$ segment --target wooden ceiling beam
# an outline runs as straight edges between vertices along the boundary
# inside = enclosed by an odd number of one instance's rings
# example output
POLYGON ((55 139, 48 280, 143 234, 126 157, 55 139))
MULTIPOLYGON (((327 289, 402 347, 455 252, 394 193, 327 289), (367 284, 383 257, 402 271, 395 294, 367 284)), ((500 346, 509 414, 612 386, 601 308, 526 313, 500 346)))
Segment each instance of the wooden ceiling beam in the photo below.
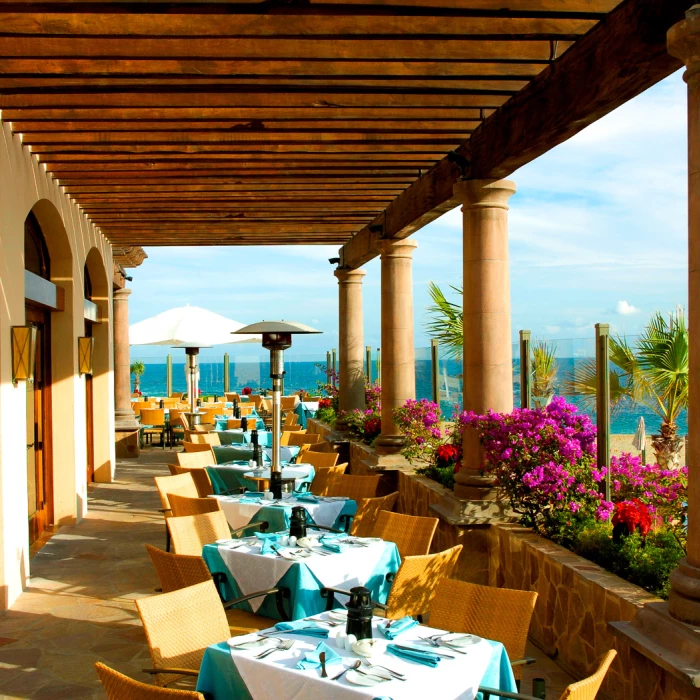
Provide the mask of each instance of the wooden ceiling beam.
MULTIPOLYGON (((290 153, 286 152, 280 153, 260 152, 258 153, 195 154, 185 157, 172 154, 163 154, 155 157, 147 155, 134 155, 119 153, 109 155, 101 154, 41 154, 40 162, 46 164, 48 169, 66 167, 83 166, 87 168, 127 169, 144 167, 158 169, 177 168, 228 167, 230 163, 255 161, 264 162, 288 163, 293 162, 328 163, 347 162, 348 156, 342 153, 290 153)), ((426 163, 433 163, 442 157, 442 152, 426 153, 382 152, 355 154, 355 159, 363 161, 400 162, 407 162, 419 167, 426 163)))
POLYGON ((131 162, 127 161, 109 162, 82 161, 56 162, 42 160, 47 171, 55 174, 76 172, 97 173, 113 173, 132 172, 137 174, 146 172, 155 173, 167 173, 191 171, 190 170, 216 172, 237 169, 253 169, 263 167, 270 168, 276 166, 278 170, 290 168, 337 167, 365 167, 378 168, 389 167, 409 169, 426 168, 433 164, 433 159, 413 158, 412 160, 364 158, 353 159, 346 156, 341 160, 318 156, 313 159, 274 159, 270 158, 262 159, 248 156, 244 159, 217 160, 213 162, 203 159, 190 162, 175 161, 159 162, 131 162))
MULTIPOLYGON (((291 224, 279 223, 271 233, 269 225, 250 222, 233 220, 227 224, 219 222, 182 222, 168 222, 157 228, 157 235, 162 236, 173 232, 182 233, 201 231, 205 233, 263 233, 268 234, 294 233, 298 234, 309 233, 345 233, 350 236, 357 228, 354 224, 291 224)), ((149 220, 142 222, 112 222, 108 226, 100 227, 108 237, 119 232, 126 233, 139 231, 152 234, 154 229, 149 220)))
POLYGON ((320 13, 226 14, 174 14, 79 12, 68 13, 24 12, 1 12, 2 33, 8 36, 26 38, 33 37, 117 37, 133 41, 157 38, 206 37, 207 41, 220 41, 224 38, 234 41, 244 41, 251 38, 265 38, 265 43, 278 40, 337 37, 338 39, 376 37, 389 41, 407 36, 424 37, 469 37, 548 39, 575 40, 591 29, 598 18, 507 17, 502 15, 488 16, 451 16, 447 22, 444 17, 432 15, 410 16, 386 15, 381 17, 352 13, 340 15, 325 15, 320 13))
MULTIPOLYGON (((396 145, 385 142, 358 143, 324 143, 311 142, 300 144, 291 144, 269 143, 253 145, 189 144, 84 144, 77 145, 67 144, 56 145, 38 144, 31 147, 31 152, 40 156, 45 153, 72 154, 106 154, 117 153, 140 154, 175 154, 181 157, 186 154, 239 153, 249 153, 253 158, 257 152, 284 153, 304 151, 308 153, 322 154, 327 152, 361 154, 367 152, 380 153, 396 151, 396 145)), ((427 150, 431 151, 439 150, 434 146, 401 142, 401 150, 405 152, 421 153, 427 150)), ((443 154, 451 149, 447 146, 438 146, 443 154)))
MULTIPOLYGON (((258 37, 209 37, 204 41, 197 41, 189 37, 137 37, 31 36, 16 35, 2 37, 1 55, 6 58, 79 58, 152 59, 278 60, 284 59, 303 60, 360 60, 368 58, 375 60, 452 60, 547 62, 551 60, 552 48, 550 42, 555 36, 537 39, 501 38, 439 37, 421 35, 397 37, 367 35, 354 38, 313 37, 305 38, 270 38, 263 41, 258 37)), ((560 54, 567 50, 574 42, 559 36, 558 46, 560 54)))
POLYGON ((666 31, 683 18, 687 0, 628 0, 615 9, 552 66, 546 69, 506 105, 488 118, 459 151, 471 165, 463 173, 446 158, 398 196, 372 224, 359 232, 340 250, 343 264, 355 268, 376 257, 377 225, 386 237, 405 238, 456 205, 452 192, 453 185, 460 176, 471 178, 503 178, 580 131, 587 126, 680 68, 680 62, 669 55, 666 49, 666 31))
MULTIPOLYGON (((181 183, 171 186, 165 184, 131 185, 114 185, 107 187, 103 187, 92 185, 66 187, 66 193, 77 197, 82 193, 101 193, 106 194, 122 192, 147 193, 174 192, 218 192, 235 191, 238 185, 211 183, 204 184, 197 182, 193 183, 181 183)), ((346 191, 352 189, 353 185, 365 186, 374 184, 374 180, 368 181, 345 178, 336 180, 336 187, 342 186, 346 191)), ((303 184, 321 186, 329 183, 327 178, 307 178, 303 184)), ((400 188, 404 188, 406 183, 391 181, 387 183, 376 183, 380 186, 393 185, 400 188)), ((278 186, 288 185, 290 189, 299 184, 297 181, 292 180, 287 182, 277 182, 278 186)), ((266 181, 251 184, 261 184, 270 189, 270 181, 266 181)))

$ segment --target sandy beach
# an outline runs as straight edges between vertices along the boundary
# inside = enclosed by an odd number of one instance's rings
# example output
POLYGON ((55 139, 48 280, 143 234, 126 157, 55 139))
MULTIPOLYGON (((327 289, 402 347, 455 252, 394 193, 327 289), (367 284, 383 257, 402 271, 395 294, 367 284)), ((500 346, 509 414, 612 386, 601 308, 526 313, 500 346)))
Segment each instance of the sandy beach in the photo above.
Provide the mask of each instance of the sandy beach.
MULTIPOLYGON (((611 455, 619 455, 623 452, 629 452, 633 454, 638 454, 638 452, 632 445, 634 434, 617 434, 610 437, 611 455)), ((652 462, 654 454, 651 444, 651 436, 647 435, 646 441, 647 445, 647 462, 652 462)), ((685 465, 685 445, 682 451, 681 465, 685 465)))

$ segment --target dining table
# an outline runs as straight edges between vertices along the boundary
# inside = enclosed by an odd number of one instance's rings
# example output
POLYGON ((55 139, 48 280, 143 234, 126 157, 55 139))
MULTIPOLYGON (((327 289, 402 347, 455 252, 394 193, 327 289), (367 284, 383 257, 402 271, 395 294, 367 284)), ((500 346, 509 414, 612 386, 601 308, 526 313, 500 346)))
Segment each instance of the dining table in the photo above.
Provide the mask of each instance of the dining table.
MULTIPOLYGON (((239 488, 253 489, 255 484, 245 476, 252 471, 250 462, 241 460, 228 463, 215 465, 207 467, 208 472, 216 493, 220 493, 239 488)), ((315 475, 314 465, 307 464, 291 465, 287 462, 281 462, 283 474, 295 478, 295 488, 301 489, 303 484, 312 482, 315 475)), ((266 470, 260 470, 261 474, 266 470)))
MULTIPOLYGON (((233 429, 217 430, 213 431, 218 435, 222 446, 223 445, 250 444, 252 441, 252 430, 243 431, 240 427, 233 429)), ((271 447, 271 439, 272 433, 265 430, 258 430, 258 444, 264 447, 271 447)))
MULTIPOLYGON (((239 461, 244 461, 248 462, 252 459, 253 453, 253 445, 249 443, 244 444, 220 445, 216 445, 212 447, 217 464, 224 464, 239 461)), ((280 447, 280 457, 282 461, 290 461, 296 458, 300 450, 298 446, 280 447)), ((263 447, 263 455, 265 464, 269 464, 272 459, 272 448, 263 447)))
POLYGON ((302 401, 295 407, 294 411, 298 418, 298 425, 303 429, 307 429, 307 419, 315 417, 319 406, 319 402, 302 401))
POLYGON ((367 699, 406 700, 437 697, 441 700, 475 700, 480 685, 512 693, 517 690, 507 653, 502 643, 469 635, 451 635, 456 646, 432 646, 427 640, 428 636, 439 641, 448 631, 417 624, 391 640, 385 638, 383 630, 388 621, 378 617, 372 619, 372 656, 355 644, 365 655, 338 645, 336 638, 345 632, 342 613, 324 613, 304 622, 309 628, 295 632, 285 632, 275 627, 226 640, 208 647, 204 652, 196 689, 214 700, 314 699, 353 700, 367 699), (320 662, 320 649, 324 652, 325 669, 328 677, 324 677, 320 662), (335 620, 340 620, 341 624, 331 627, 335 620))
MULTIPOLYGON (((373 600, 385 604, 391 585, 387 579, 387 574, 396 574, 400 565, 400 556, 394 543, 377 539, 357 538, 309 529, 305 547, 298 543, 294 546, 285 545, 287 533, 260 533, 256 536, 204 545, 202 555, 210 571, 214 576, 223 599, 228 600, 275 587, 289 588, 290 596, 284 603, 289 618, 295 620, 323 612, 328 601, 320 595, 323 587, 349 589, 356 586, 364 586, 370 590, 373 600)), ((240 604, 240 608, 280 620, 280 615, 275 594, 253 599, 240 604)))
MULTIPOLYGON (((270 531, 281 531, 289 528, 292 508, 299 505, 306 510, 308 523, 338 529, 357 512, 357 504, 354 500, 343 497, 321 497, 305 492, 303 493, 283 493, 280 501, 268 501, 263 497, 251 494, 229 495, 214 495, 210 497, 216 498, 232 529, 238 529, 252 522, 268 522, 270 531)), ((252 486, 248 481, 248 487, 252 486)))

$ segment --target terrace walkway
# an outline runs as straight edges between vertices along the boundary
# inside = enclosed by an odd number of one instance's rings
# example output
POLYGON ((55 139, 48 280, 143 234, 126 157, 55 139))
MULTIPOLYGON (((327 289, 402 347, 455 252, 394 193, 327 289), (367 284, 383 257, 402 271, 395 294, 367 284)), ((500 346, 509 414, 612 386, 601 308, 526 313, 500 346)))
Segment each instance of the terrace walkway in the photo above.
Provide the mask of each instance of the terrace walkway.
MULTIPOLYGON (((94 661, 100 660, 128 675, 145 680, 140 670, 151 663, 133 600, 153 593, 158 581, 144 547, 145 542, 164 547, 164 531, 158 496, 151 477, 167 473, 167 463, 174 460, 172 452, 154 448, 143 451, 139 460, 119 460, 115 483, 95 485, 90 495, 90 513, 79 525, 61 527, 32 558, 32 576, 30 586, 9 612, 0 613, 0 698, 47 698, 54 699, 105 698, 93 668, 94 661)), ((554 663, 533 647, 529 652, 538 658, 538 663, 527 670, 523 688, 529 690, 533 675, 547 678, 548 699, 556 698, 571 679, 554 663)))

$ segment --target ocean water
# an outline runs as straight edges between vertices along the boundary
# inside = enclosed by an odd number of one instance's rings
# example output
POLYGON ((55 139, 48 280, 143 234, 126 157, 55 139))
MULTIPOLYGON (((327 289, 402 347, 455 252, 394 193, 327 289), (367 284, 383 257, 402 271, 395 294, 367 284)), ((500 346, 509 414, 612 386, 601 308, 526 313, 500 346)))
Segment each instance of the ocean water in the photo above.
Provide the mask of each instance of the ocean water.
MULTIPOLYGON (((317 390, 318 382, 325 382, 325 374, 319 366, 325 364, 325 358, 317 361, 285 362, 285 391, 291 393, 302 389, 313 392, 317 390)), ((441 360, 440 367, 441 407, 445 418, 451 417, 456 406, 461 405, 461 363, 454 360, 441 360)), ((271 389, 271 381, 269 377, 269 363, 251 362, 236 362, 232 360, 230 364, 231 388, 236 391, 247 385, 255 390, 261 388, 271 389)), ((612 415, 611 428, 613 434, 631 434, 635 432, 639 417, 644 416, 647 434, 658 432, 660 425, 660 418, 645 406, 638 406, 628 407, 612 415)), ((164 395, 166 388, 166 364, 148 363, 141 379, 141 389, 145 395, 164 395)), ((201 363, 200 368, 200 390, 206 394, 223 394, 223 362, 217 363, 201 363)), ((416 394, 418 398, 432 398, 432 379, 431 364, 429 360, 416 360, 416 394)), ((185 365, 173 363, 173 391, 186 391, 185 365)), ((557 358, 560 378, 565 378, 573 369, 578 360, 574 358, 557 358)), ((520 387, 518 361, 514 361, 514 403, 518 407, 520 387)), ((679 418, 679 432, 684 436, 687 432, 687 417, 684 411, 679 418)), ((566 397, 569 401, 578 405, 584 411, 578 398, 566 397)))

